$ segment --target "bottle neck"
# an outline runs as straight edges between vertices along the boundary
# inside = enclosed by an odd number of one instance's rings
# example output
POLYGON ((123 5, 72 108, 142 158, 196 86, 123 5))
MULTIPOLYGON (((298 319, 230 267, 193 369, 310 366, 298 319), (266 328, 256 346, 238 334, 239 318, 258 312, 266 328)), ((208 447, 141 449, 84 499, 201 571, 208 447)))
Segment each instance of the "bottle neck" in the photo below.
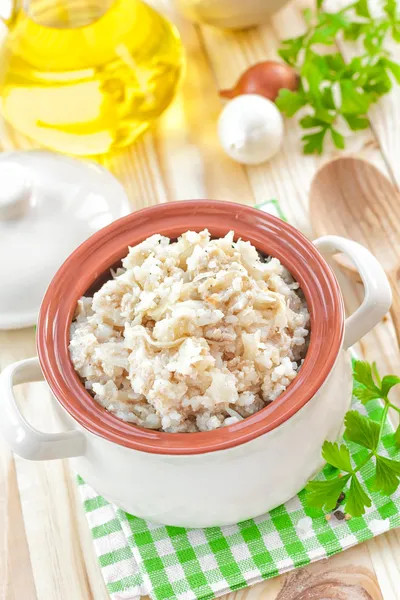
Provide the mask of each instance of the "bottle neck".
POLYGON ((35 22, 45 27, 53 28, 66 29, 84 27, 100 19, 111 7, 115 0, 22 0, 24 12, 35 22))

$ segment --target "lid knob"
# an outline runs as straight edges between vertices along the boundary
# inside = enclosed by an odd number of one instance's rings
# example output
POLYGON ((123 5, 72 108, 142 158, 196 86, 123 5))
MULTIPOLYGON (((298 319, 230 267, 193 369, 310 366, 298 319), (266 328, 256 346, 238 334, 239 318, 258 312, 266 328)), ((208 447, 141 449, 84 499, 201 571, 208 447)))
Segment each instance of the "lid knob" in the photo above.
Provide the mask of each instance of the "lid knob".
POLYGON ((8 161, 0 162, 0 221, 19 218, 25 213, 28 207, 32 191, 32 184, 24 167, 14 162, 8 161))

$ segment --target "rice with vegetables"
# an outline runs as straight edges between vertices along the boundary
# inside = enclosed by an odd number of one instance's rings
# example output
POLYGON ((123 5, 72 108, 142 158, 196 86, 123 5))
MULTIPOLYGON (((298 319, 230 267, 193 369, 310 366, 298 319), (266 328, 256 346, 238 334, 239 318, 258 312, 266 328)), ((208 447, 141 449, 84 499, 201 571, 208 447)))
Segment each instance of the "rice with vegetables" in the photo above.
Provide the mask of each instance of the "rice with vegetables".
POLYGON ((233 424, 258 411, 277 398, 296 376, 307 349, 309 326, 307 306, 298 284, 276 258, 263 260, 251 243, 240 240, 235 243, 233 231, 219 239, 211 239, 208 230, 198 233, 187 231, 175 243, 160 235, 154 235, 132 248, 122 262, 122 267, 91 297, 83 297, 79 300, 71 330, 69 350, 74 367, 97 402, 121 419, 142 427, 170 432, 206 431, 233 424))

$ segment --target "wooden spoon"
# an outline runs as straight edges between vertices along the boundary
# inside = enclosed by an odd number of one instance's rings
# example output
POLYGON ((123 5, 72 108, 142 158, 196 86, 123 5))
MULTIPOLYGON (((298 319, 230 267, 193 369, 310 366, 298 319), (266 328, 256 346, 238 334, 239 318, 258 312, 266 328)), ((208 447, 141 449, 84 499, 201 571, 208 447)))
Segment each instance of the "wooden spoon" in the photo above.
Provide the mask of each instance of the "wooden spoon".
MULTIPOLYGON (((391 284, 393 296, 391 314, 396 333, 398 344, 400 344, 400 294, 398 286, 398 279, 400 271, 400 193, 392 184, 376 167, 364 160, 349 156, 335 159, 324 165, 315 175, 310 188, 310 214, 312 226, 317 235, 337 234, 354 240, 365 246, 373 253, 384 269, 391 284)), ((341 266, 356 273, 354 266, 342 254, 336 257, 341 266)))

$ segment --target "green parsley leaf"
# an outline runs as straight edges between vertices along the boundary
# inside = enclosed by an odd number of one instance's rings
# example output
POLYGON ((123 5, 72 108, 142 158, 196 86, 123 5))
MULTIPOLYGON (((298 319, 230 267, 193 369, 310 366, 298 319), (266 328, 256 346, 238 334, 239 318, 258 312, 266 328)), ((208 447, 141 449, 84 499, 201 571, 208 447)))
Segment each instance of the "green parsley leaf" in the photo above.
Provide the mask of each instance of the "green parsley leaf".
POLYGON ((375 391, 364 387, 359 385, 354 387, 353 391, 353 395, 358 398, 361 402, 366 403, 371 400, 381 398, 381 393, 378 389, 375 391))
POLYGON ((321 104, 321 86, 325 76, 329 70, 329 68, 323 58, 316 55, 314 55, 314 59, 306 64, 303 70, 304 76, 307 80, 308 92, 312 100, 312 105, 315 109, 321 104))
POLYGON ((379 442, 380 428, 380 424, 360 414, 358 411, 353 410, 347 412, 344 419, 345 429, 345 438, 366 448, 375 451, 379 442))
POLYGON ((341 12, 336 13, 322 12, 318 18, 318 26, 314 30, 310 40, 310 44, 323 44, 330 45, 335 42, 335 38, 339 31, 344 30, 349 26, 349 21, 345 13, 341 12))
MULTIPOLYGON (((336 506, 335 500, 349 481, 351 486, 346 493, 346 503, 345 510, 353 516, 361 516, 372 503, 371 499, 363 488, 357 474, 365 465, 374 466, 375 473, 371 489, 384 495, 389 496, 400 487, 400 461, 377 453, 385 427, 385 423, 388 417, 389 402, 386 397, 392 387, 400 383, 400 378, 394 375, 387 375, 381 379, 375 363, 371 365, 364 361, 359 361, 352 359, 354 378, 354 394, 363 399, 381 398, 386 402, 378 422, 353 410, 347 412, 344 421, 345 428, 344 439, 365 448, 370 451, 361 453, 357 449, 357 460, 352 460, 352 446, 333 442, 325 441, 322 448, 322 455, 327 464, 324 473, 332 474, 333 478, 326 481, 311 481, 306 487, 307 492, 306 501, 309 506, 331 510, 336 506)), ((392 436, 394 441, 400 449, 400 424, 392 436)))
POLYGON ((370 364, 366 361, 356 360, 353 364, 353 376, 355 381, 371 389, 378 389, 374 381, 372 374, 372 369, 370 364))
POLYGON ((365 26, 361 23, 356 22, 349 25, 344 33, 344 38, 345 40, 354 41, 358 39, 362 33, 364 27, 365 26))
POLYGON ((377 455, 376 460, 376 472, 374 480, 372 486, 372 490, 382 493, 389 496, 395 492, 399 485, 399 479, 395 472, 386 464, 383 457, 377 455))
MULTIPOLYGON (((322 124, 329 124, 329 125, 333 123, 335 119, 335 115, 334 115, 331 110, 330 110, 320 107, 315 110, 315 118, 317 118, 321 123, 322 124)), ((323 101, 323 99, 321 95, 321 104, 323 101)))
MULTIPOLYGON (((292 116, 303 106, 308 106, 311 117, 320 118, 316 113, 321 109, 330 109, 329 119, 322 119, 329 124, 332 139, 336 147, 342 149, 346 141, 338 131, 337 124, 338 119, 344 118, 352 131, 364 129, 369 125, 367 114, 372 104, 378 101, 380 97, 388 93, 392 87, 394 80, 400 85, 400 65, 393 58, 388 50, 387 39, 391 36, 396 42, 400 42, 400 14, 396 0, 383 0, 383 12, 379 15, 372 15, 369 9, 369 0, 358 0, 335 12, 327 12, 322 9, 322 0, 317 0, 315 15, 308 8, 303 12, 307 28, 303 36, 283 41, 279 53, 285 62, 297 70, 301 81, 301 100, 283 96, 282 106, 278 100, 278 107, 288 116, 292 116), (354 43, 356 51, 349 63, 345 62, 341 53, 337 51, 336 40, 343 38, 354 43)), ((321 127, 319 131, 314 132, 303 137, 305 154, 322 153, 327 128, 321 127)), ((299 123, 303 127, 309 129, 308 119, 299 123)))
POLYGON ((307 8, 302 11, 303 17, 307 25, 310 25, 312 20, 312 10, 309 8, 307 8))
POLYGON ((311 134, 304 135, 301 139, 305 142, 304 148, 303 149, 305 154, 311 154, 315 152, 319 154, 322 154, 323 144, 324 138, 328 128, 322 127, 318 132, 311 134))
POLYGON ((335 107, 335 102, 333 94, 332 89, 331 87, 324 88, 321 94, 321 102, 322 104, 326 109, 335 110, 336 106, 335 107))
POLYGON ((377 383, 380 388, 381 385, 381 380, 380 375, 378 371, 377 365, 375 361, 373 361, 371 367, 373 377, 377 383))
POLYGON ((282 47, 278 51, 278 53, 285 62, 286 62, 291 66, 295 66, 300 51, 304 46, 304 36, 298 36, 300 37, 287 39, 282 42, 282 47))
POLYGON ((330 131, 333 142, 336 147, 340 149, 344 149, 345 145, 344 138, 340 133, 333 128, 331 128, 330 131))
POLYGON ((324 481, 312 481, 308 483, 306 487, 307 497, 307 503, 310 507, 324 509, 329 512, 334 509, 341 493, 352 475, 347 475, 340 478, 338 477, 324 481))
POLYGON ((364 89, 369 95, 373 102, 381 96, 389 92, 392 88, 392 81, 384 69, 375 77, 371 75, 368 82, 364 84, 364 89))
POLYGON ((395 20, 397 15, 397 4, 396 0, 386 0, 383 4, 383 8, 385 12, 391 20, 395 20))
POLYGON ((300 120, 300 123, 303 128, 311 128, 321 126, 321 121, 318 119, 310 115, 307 115, 300 120))
POLYGON ((276 100, 276 104, 279 109, 288 117, 292 117, 295 113, 307 103, 306 97, 299 92, 293 92, 289 90, 285 89, 281 89, 276 100))
POLYGON ((347 66, 341 54, 339 53, 333 53, 333 54, 325 56, 324 59, 326 63, 332 71, 336 78, 340 78, 338 76, 342 70, 346 70, 347 66))
POLYGON ((331 465, 341 470, 348 472, 352 472, 352 468, 349 450, 344 444, 333 443, 328 441, 325 441, 322 448, 322 455, 325 461, 331 465))
POLYGON ((354 6, 356 14, 362 17, 370 18, 371 17, 368 6, 368 0, 358 0, 355 4, 355 6, 354 6))
POLYGON ((400 24, 395 24, 392 26, 392 30, 391 33, 394 41, 398 43, 400 42, 400 24))
POLYGON ((400 65, 387 58, 385 60, 386 67, 387 66, 395 78, 395 79, 398 82, 396 83, 400 83, 400 65))
POLYGON ((394 441, 395 439, 396 446, 400 447, 400 423, 396 430, 394 434, 394 441))
POLYGON ((316 30, 311 39, 312 44, 322 44, 326 45, 331 46, 335 43, 335 37, 338 33, 341 27, 334 24, 332 24, 316 30))
POLYGON ((371 96, 355 85, 353 81, 347 80, 340 81, 340 87, 342 99, 341 109, 343 113, 350 114, 362 115, 366 114, 372 102, 371 96))
POLYGON ((354 131, 361 130, 368 128, 369 124, 369 120, 365 117, 361 117, 354 115, 343 114, 343 116, 350 128, 350 129, 354 131))
POLYGON ((381 385, 382 395, 386 398, 391 388, 400 383, 400 378, 396 376, 392 375, 388 375, 384 377, 383 377, 381 385))
POLYGON ((365 512, 365 507, 370 507, 372 503, 371 499, 362 487, 356 475, 353 475, 351 478, 350 490, 347 492, 345 510, 350 514, 355 517, 362 516, 365 512))
POLYGON ((377 459, 379 458, 380 462, 384 464, 386 468, 387 468, 394 472, 395 474, 400 476, 400 461, 398 461, 379 455, 377 455, 377 459))
POLYGON ((303 128, 326 127, 326 124, 330 124, 334 119, 334 117, 330 115, 328 111, 324 109, 320 109, 316 111, 314 116, 308 115, 304 117, 299 121, 303 128))

